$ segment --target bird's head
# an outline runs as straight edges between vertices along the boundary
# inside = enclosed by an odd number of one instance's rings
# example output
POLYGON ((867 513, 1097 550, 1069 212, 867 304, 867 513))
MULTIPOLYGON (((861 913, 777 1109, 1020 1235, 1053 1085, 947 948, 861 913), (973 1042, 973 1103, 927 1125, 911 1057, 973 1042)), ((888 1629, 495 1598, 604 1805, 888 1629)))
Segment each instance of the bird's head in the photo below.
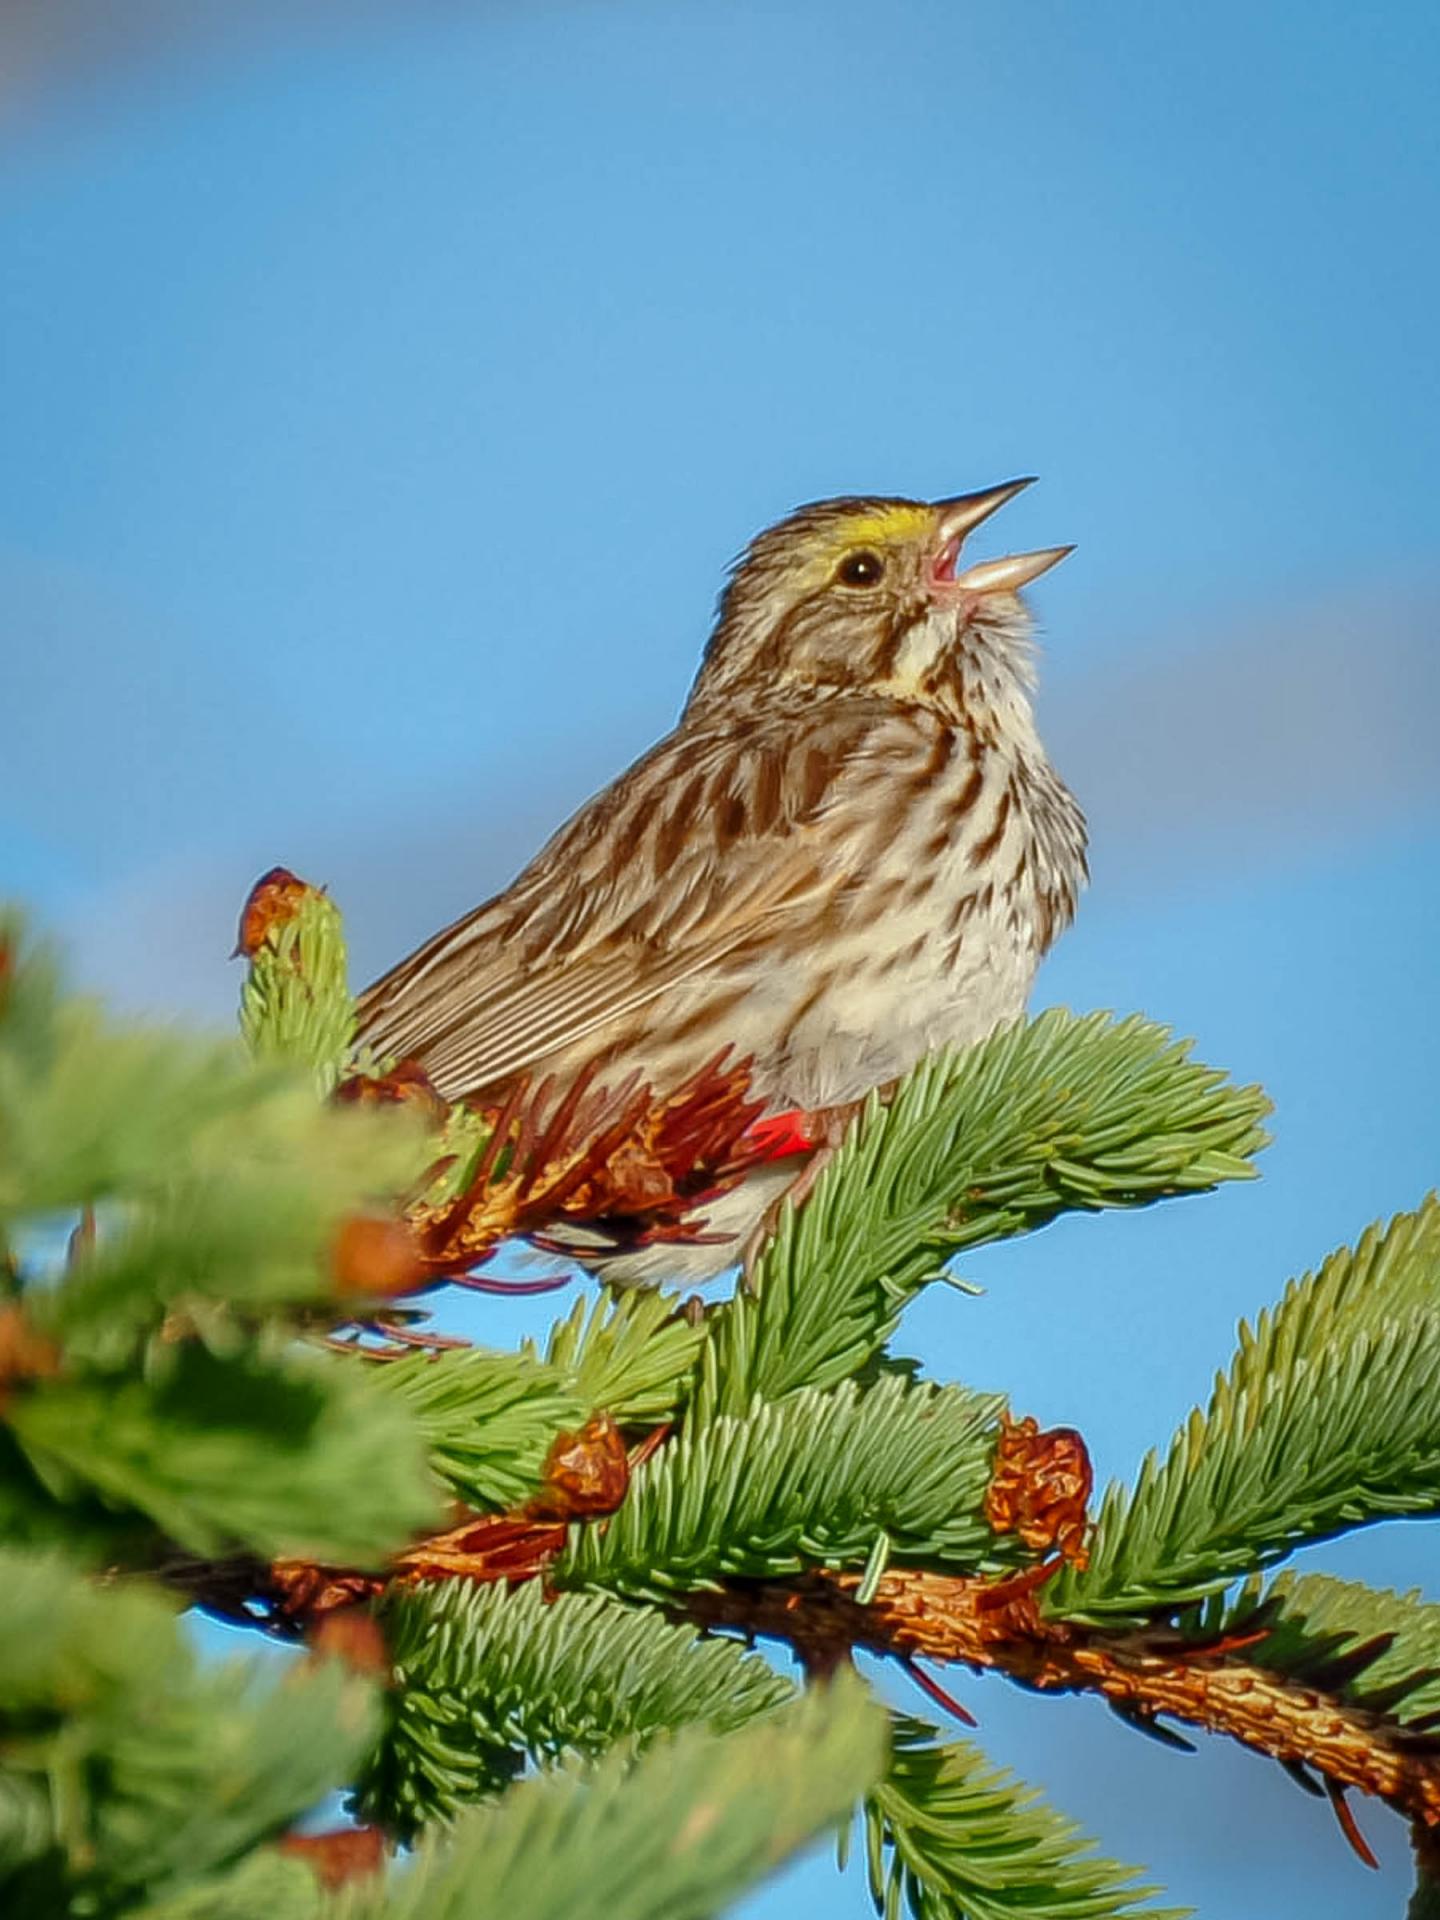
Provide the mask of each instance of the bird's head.
POLYGON ((958 718, 1025 710, 1033 679, 1030 617, 1017 593, 1072 550, 1062 547, 965 564, 961 556, 966 537, 1031 482, 1023 478, 980 492, 934 502, 852 496, 807 505, 756 537, 737 563, 721 597, 715 623, 690 704, 760 695, 772 688, 870 689, 943 709, 958 718))

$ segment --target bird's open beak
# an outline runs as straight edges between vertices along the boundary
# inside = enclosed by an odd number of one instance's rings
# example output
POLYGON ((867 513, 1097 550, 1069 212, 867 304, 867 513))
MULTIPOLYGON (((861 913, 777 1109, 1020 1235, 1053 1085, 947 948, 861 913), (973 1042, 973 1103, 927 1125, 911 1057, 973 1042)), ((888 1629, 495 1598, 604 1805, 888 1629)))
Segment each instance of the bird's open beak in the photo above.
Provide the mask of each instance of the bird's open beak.
POLYGON ((959 572, 958 559, 966 536, 1032 483, 1033 476, 1016 479, 993 488, 939 502, 939 544, 933 571, 934 585, 978 595, 1016 591, 1041 576, 1075 549, 1069 545, 984 561, 959 572))

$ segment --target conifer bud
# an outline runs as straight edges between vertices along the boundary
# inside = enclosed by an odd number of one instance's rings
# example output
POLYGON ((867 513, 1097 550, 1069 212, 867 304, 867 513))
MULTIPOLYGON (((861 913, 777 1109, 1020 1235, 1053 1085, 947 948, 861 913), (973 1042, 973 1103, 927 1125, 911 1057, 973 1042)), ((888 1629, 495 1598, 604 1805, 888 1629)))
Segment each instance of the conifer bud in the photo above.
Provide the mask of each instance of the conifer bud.
POLYGON ((232 956, 252 960, 275 931, 297 917, 306 899, 320 896, 323 891, 312 886, 284 867, 277 866, 265 872, 253 886, 242 909, 236 947, 232 956))
POLYGON ((1016 1421, 1005 1418, 997 1446, 995 1465, 985 1502, 986 1519, 997 1533, 1014 1532, 1030 1548, 1042 1552, 1053 1548, 1079 1568, 1089 1560, 1083 1543, 1087 1526, 1086 1509, 1093 1485, 1093 1471, 1084 1439, 1075 1429, 1061 1427, 1042 1431, 1032 1416, 1016 1421))
POLYGON ((387 1297, 410 1292, 425 1282, 428 1268, 412 1232, 400 1221, 382 1216, 352 1215, 343 1221, 331 1246, 331 1270, 340 1296, 387 1297))

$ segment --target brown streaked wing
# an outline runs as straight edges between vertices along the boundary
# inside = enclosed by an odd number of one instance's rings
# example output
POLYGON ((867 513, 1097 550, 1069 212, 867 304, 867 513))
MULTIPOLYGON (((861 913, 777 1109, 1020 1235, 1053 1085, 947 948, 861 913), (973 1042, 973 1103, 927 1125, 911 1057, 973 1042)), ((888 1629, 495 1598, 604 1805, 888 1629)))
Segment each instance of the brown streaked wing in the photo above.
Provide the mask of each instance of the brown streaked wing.
POLYGON ((737 717, 727 728, 679 729, 589 803, 559 831, 509 889, 438 935, 360 997, 361 1038, 380 1053, 416 1057, 449 1099, 496 1084, 646 1007, 754 938, 779 937, 785 925, 821 909, 849 878, 814 828, 817 817, 873 772, 876 759, 929 749, 890 703, 853 695, 816 706, 787 704, 737 717))

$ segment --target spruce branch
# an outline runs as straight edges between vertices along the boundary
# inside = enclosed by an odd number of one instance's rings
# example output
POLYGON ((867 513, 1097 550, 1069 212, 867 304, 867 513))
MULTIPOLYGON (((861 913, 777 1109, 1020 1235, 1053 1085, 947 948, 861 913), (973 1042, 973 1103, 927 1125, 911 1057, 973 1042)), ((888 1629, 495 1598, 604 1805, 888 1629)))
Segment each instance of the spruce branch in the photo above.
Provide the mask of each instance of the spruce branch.
POLYGON ((12 953, 9 985, 0 1006, 0 1233, 55 1214, 80 1214, 89 1224, 63 1274, 29 1290, 28 1309, 36 1329, 65 1346, 67 1362, 129 1363, 135 1342, 152 1337, 175 1312, 223 1345, 232 1337, 234 1316, 270 1317, 333 1307, 345 1281, 333 1258, 344 1222, 375 1207, 376 1195, 401 1191, 421 1173, 427 1159, 420 1130, 395 1115, 338 1114, 317 1104, 308 1077, 277 1066, 256 1067, 238 1047, 110 1021, 85 1000, 63 998, 48 955, 21 946, 12 953))
POLYGON ((885 1718, 850 1675, 809 1693, 787 1710, 723 1736, 691 1727, 637 1758, 622 1750, 593 1769, 550 1772, 515 1786, 500 1801, 464 1815, 445 1839, 422 1841, 414 1863, 387 1887, 375 1883, 337 1897, 325 1920, 572 1920, 578 1914, 605 1914, 608 1920, 703 1920, 845 1814, 878 1778, 884 1761, 885 1718))
POLYGON ((688 1389, 704 1330, 677 1317, 663 1294, 635 1291, 613 1299, 581 1300, 552 1329, 543 1361, 530 1340, 514 1355, 479 1348, 398 1358, 376 1372, 378 1390, 404 1401, 425 1435, 433 1468, 463 1500, 478 1510, 512 1508, 532 1500, 543 1488, 545 1464, 559 1435, 601 1412, 625 1427, 651 1425, 676 1411, 688 1389))
POLYGON ((538 1494, 550 1449, 561 1430, 578 1427, 589 1410, 563 1371, 525 1355, 470 1349, 433 1355, 418 1353, 373 1370, 376 1391, 404 1403, 425 1438, 432 1468, 464 1502, 479 1510, 518 1507, 538 1494))
POLYGON ((1037 1692, 1096 1692, 1137 1729, 1155 1730, 1160 1716, 1224 1735, 1286 1764, 1318 1773, 1339 1793, 1352 1788, 1377 1796, 1414 1821, 1440 1827, 1440 1742, 1431 1731, 1402 1725, 1388 1714, 1347 1700, 1341 1691, 1272 1672, 1226 1642, 1196 1642, 1170 1628, 1092 1628, 1049 1619, 1037 1604, 1033 1580, 1024 1574, 997 1581, 897 1568, 881 1576, 865 1606, 856 1601, 859 1577, 849 1572, 821 1572, 787 1583, 734 1584, 685 1597, 684 1612, 699 1623, 776 1636, 790 1643, 814 1667, 830 1668, 856 1647, 909 1659, 919 1657, 1000 1672, 1037 1692))
MULTIPOLYGON (((587 1409, 605 1409, 621 1426, 642 1425, 664 1421, 680 1408, 688 1394, 698 1354, 706 1337, 704 1328, 676 1315, 671 1299, 659 1292, 636 1289, 612 1297, 603 1295, 590 1306, 578 1299, 569 1315, 553 1325, 545 1351, 545 1361, 565 1374, 587 1409)), ((534 1351, 527 1340, 521 1350, 534 1351)))
POLYGON ((341 1314, 354 1224, 377 1194, 413 1179, 425 1162, 419 1130, 396 1116, 340 1113, 319 1105, 305 1076, 248 1062, 239 1050, 111 1024, 85 1002, 63 1000, 45 955, 14 951, 0 1016, 0 1211, 23 1223, 61 1206, 87 1209, 63 1272, 16 1268, 0 1331, 0 1510, 14 1539, 68 1538, 73 1550, 133 1565, 138 1551, 163 1552, 162 1538, 198 1554, 299 1552, 374 1565, 440 1513, 418 1428, 395 1397, 384 1398, 352 1367, 292 1351, 296 1316, 311 1310, 341 1314))
POLYGON ((1248 1659, 1267 1670, 1335 1694, 1340 1701, 1381 1715, 1420 1736, 1440 1733, 1440 1604, 1425 1601, 1416 1590, 1405 1594, 1326 1576, 1285 1572, 1266 1582, 1254 1575, 1237 1594, 1218 1596, 1180 1621, 1181 1632, 1198 1641, 1249 1639, 1248 1659))
MULTIPOLYGON (((36 1319, 77 1358, 123 1364, 132 1343, 147 1340, 179 1315, 189 1329, 223 1347, 233 1339, 236 1320, 293 1319, 309 1312, 341 1319, 363 1298, 368 1279, 352 1234, 358 1222, 391 1228, 376 1212, 376 1196, 404 1187, 424 1163, 419 1136, 403 1119, 340 1113, 319 1106, 295 1078, 226 1058, 215 1076, 230 1096, 224 1109, 199 1118, 185 1137, 114 1198, 99 1234, 56 1284, 35 1294, 36 1319)), ((148 1111, 149 1089, 130 1108, 143 1127, 148 1111)), ((387 1278, 377 1271, 375 1292, 387 1278)))
POLYGON ((127 1912, 127 1920, 258 1920, 322 1920, 322 1891, 314 1871, 300 1859, 284 1857, 279 1851, 266 1848, 250 1854, 234 1868, 199 1877, 185 1888, 127 1912))
POLYGON ((1440 1606, 1315 1577, 1263 1580, 1258 1570, 1300 1541, 1384 1514, 1440 1508, 1440 1209, 1432 1202, 1334 1257, 1243 1336, 1232 1372, 1131 1495, 1113 1488, 1088 1539, 1089 1460, 1078 1433, 1008 1419, 998 1397, 919 1382, 882 1351, 905 1305, 958 1252, 1078 1209, 1134 1205, 1249 1175, 1265 1107, 1143 1021, 1051 1014, 923 1067, 867 1112, 754 1263, 753 1288, 694 1322, 654 1294, 576 1306, 543 1343, 406 1356, 407 1309, 370 1308, 395 1329, 386 1367, 312 1350, 318 1332, 482 1256, 503 1233, 591 1230, 620 1245, 680 1238, 761 1150, 744 1066, 713 1065, 668 1101, 637 1085, 525 1088, 494 1114, 448 1111, 414 1065, 355 1060, 340 918, 324 895, 277 871, 247 905, 245 1030, 258 1056, 120 1029, 59 994, 45 958, 0 942, 0 1234, 56 1209, 84 1210, 64 1272, 0 1262, 0 1529, 108 1567, 108 1590, 37 1554, 0 1553, 0 1885, 17 1913, 185 1920, 425 1914, 699 1913, 865 1792, 876 1900, 930 1920, 1128 1912, 1145 1895, 969 1747, 903 1722, 882 1780, 883 1728, 842 1675, 853 1648, 995 1670, 1036 1691, 1092 1691, 1147 1731, 1173 1720, 1234 1737, 1322 1787, 1354 1840, 1347 1791, 1377 1793, 1415 1822, 1427 1901, 1440 1814, 1440 1606), (298 1629, 388 1684, 377 1746, 375 1690, 330 1663, 306 1662, 278 1689, 186 1664, 166 1605, 117 1569, 144 1564, 239 1618, 298 1629), (380 1826, 325 1837, 290 1831, 306 1805, 343 1780, 392 1835, 455 1820, 455 1840, 386 1877, 380 1826), (841 1686, 802 1698, 769 1664, 708 1629, 773 1634, 841 1686), (438 1480, 471 1508, 443 1526, 438 1480), (854 1750, 822 1757, 846 1714, 854 1750), (358 1866, 368 1885, 323 1890, 358 1866))
POLYGON ((374 1690, 332 1662, 307 1666, 266 1687, 249 1666, 200 1669, 178 1631, 170 1604, 144 1586, 99 1590, 63 1560, 0 1548, 0 1741, 12 1794, 0 1797, 0 1866, 8 1912, 21 1920, 48 1920, 60 1913, 116 1914, 146 1899, 173 1904, 191 1895, 190 1881, 221 1875, 350 1776, 376 1733, 374 1690))
POLYGON ((795 1689, 763 1660, 725 1639, 700 1640, 692 1626, 668 1624, 655 1610, 630 1608, 599 1594, 564 1594, 547 1601, 536 1582, 516 1589, 452 1582, 391 1589, 380 1614, 394 1672, 385 1735, 361 1779, 360 1797, 366 1816, 403 1833, 504 1788, 527 1760, 550 1763, 567 1755, 597 1756, 621 1739, 642 1742, 695 1723, 719 1732, 745 1724, 791 1700, 795 1689))
POLYGON ((1196 1410, 1175 1436, 1164 1462, 1147 1455, 1133 1491, 1113 1484, 1102 1503, 1087 1569, 1069 1568, 1048 1597, 1056 1617, 1095 1622, 1139 1618, 1193 1602, 1285 1554, 1299 1543, 1385 1517, 1440 1511, 1440 1203, 1432 1196, 1420 1209, 1369 1229, 1354 1249, 1333 1253, 1316 1273, 1290 1283, 1279 1305, 1240 1329, 1240 1345, 1228 1375, 1219 1376, 1205 1413, 1196 1410))
POLYGON ((4 1414, 21 1455, 10 1466, 64 1505, 99 1499, 115 1512, 117 1550, 138 1513, 161 1535, 190 1552, 215 1557, 249 1550, 261 1556, 299 1555, 343 1565, 375 1566, 441 1514, 416 1425, 398 1403, 379 1394, 357 1368, 319 1357, 274 1359, 253 1343, 221 1357, 192 1342, 162 1349, 147 1372, 48 1380, 13 1398, 4 1414))
MULTIPOLYGON (((9 975, 0 1015, 0 1231, 27 1220, 96 1206, 110 1200, 159 1197, 210 1128, 246 1111, 293 1080, 255 1073, 234 1043, 203 1041, 137 1025, 117 1027, 89 1001, 62 996, 56 966, 47 951, 21 942, 10 948, 9 975)), ((307 1121, 315 1103, 303 1103, 307 1121)))
POLYGON ((1137 1920, 1180 1920, 1183 1909, 1160 1909, 1147 1904, 1155 1889, 1137 1884, 1138 1872, 1094 1855, 1093 1844, 1030 1789, 990 1763, 969 1741, 940 1744, 931 1726, 898 1716, 893 1725, 891 1763, 865 1809, 870 1887, 877 1912, 898 1914, 903 1908, 920 1920, 1007 1920, 1019 1914, 1038 1920, 1111 1920, 1132 1912, 1137 1920))
POLYGON ((831 1386, 861 1368, 892 1334, 904 1305, 960 1251, 1039 1227, 1063 1211, 1135 1206, 1253 1175, 1252 1158, 1267 1141, 1260 1124, 1270 1105, 1257 1087, 1235 1087, 1223 1074, 1188 1059, 1188 1047, 1149 1021, 1053 1011, 1003 1030, 963 1054, 932 1056, 904 1080, 888 1105, 873 1096, 798 1211, 788 1209, 752 1269, 752 1290, 713 1312, 700 1404, 701 1413, 743 1411, 754 1394, 774 1400, 803 1386, 831 1386))
POLYGON ((866 1392, 847 1382, 826 1394, 801 1390, 777 1405, 757 1401, 746 1416, 691 1422, 635 1472, 624 1506, 602 1527, 573 1527, 568 1549, 550 1573, 557 1586, 594 1586, 659 1603, 730 1577, 775 1578, 816 1565, 864 1564, 882 1530, 893 1555, 973 1568, 1009 1565, 1014 1548, 994 1533, 983 1512, 999 1428, 999 1398, 887 1376, 866 1392))

